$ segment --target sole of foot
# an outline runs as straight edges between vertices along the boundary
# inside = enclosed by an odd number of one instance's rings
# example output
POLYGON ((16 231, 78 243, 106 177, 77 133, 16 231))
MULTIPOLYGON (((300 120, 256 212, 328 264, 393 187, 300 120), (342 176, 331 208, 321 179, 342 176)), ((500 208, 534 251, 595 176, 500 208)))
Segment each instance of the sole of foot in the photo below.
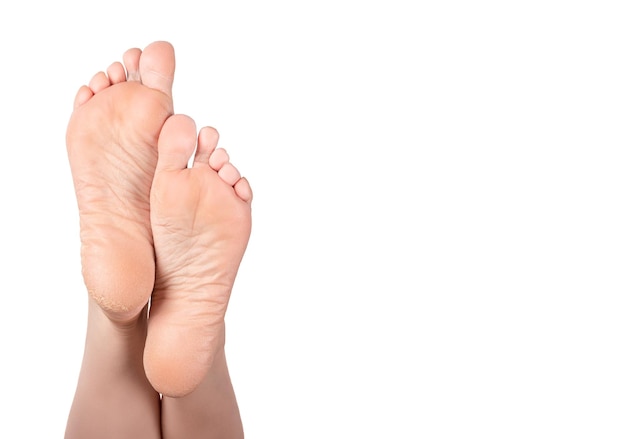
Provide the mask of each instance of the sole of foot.
POLYGON ((205 127, 197 134, 195 122, 185 115, 173 115, 164 124, 158 143, 159 158, 151 191, 151 217, 156 257, 156 280, 151 305, 144 359, 147 377, 156 390, 166 396, 181 397, 193 391, 202 380, 211 366, 216 353, 223 347, 223 332, 224 318, 236 275, 250 237, 252 192, 248 182, 230 162, 226 151, 217 147, 218 135, 213 128, 205 127), (186 166, 196 150, 192 167, 186 166))
POLYGON ((135 48, 124 52, 123 63, 115 62, 104 72, 97 73, 86 86, 80 87, 75 98, 73 112, 68 125, 66 137, 67 150, 79 209, 82 271, 88 293, 113 321, 127 322, 135 318, 147 304, 153 289, 155 274, 154 252, 150 221, 150 190, 157 161, 157 140, 163 124, 173 112, 172 89, 175 66, 174 48, 167 42, 153 42, 142 51, 135 48))

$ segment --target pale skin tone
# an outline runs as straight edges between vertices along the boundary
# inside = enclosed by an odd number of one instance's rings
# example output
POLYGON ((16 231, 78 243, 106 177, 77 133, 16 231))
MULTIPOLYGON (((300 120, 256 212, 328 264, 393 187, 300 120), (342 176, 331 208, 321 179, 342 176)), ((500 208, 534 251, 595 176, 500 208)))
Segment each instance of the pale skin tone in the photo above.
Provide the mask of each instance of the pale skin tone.
POLYGON ((67 146, 80 214, 82 271, 89 296, 87 336, 82 367, 66 431, 66 438, 150 438, 242 438, 244 433, 224 354, 224 317, 235 278, 250 236, 252 191, 246 179, 241 177, 224 150, 217 147, 218 133, 207 126, 198 131, 192 118, 173 114, 172 92, 175 64, 173 47, 165 42, 155 42, 142 51, 134 48, 124 53, 123 63, 115 63, 78 90, 67 133, 67 146))

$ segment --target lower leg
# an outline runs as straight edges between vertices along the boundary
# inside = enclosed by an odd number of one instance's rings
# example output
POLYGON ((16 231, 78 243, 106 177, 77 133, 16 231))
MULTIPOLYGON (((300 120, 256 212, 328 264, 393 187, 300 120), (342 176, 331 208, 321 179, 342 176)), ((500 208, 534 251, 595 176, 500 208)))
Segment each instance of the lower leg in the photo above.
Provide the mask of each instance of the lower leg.
POLYGON ((163 397, 162 406, 162 423, 163 439, 174 439, 178 438, 195 439, 204 439, 219 438, 228 439, 243 438, 243 428, 235 395, 228 371, 224 349, 223 331, 219 350, 215 355, 213 364, 202 382, 192 393, 180 398, 163 397))
POLYGON ((65 439, 81 438, 160 439, 160 399, 145 377, 142 355, 145 342, 147 322, 146 309, 133 321, 122 324, 111 321, 93 299, 89 299, 88 324, 86 342, 82 366, 74 399, 67 423, 65 439))

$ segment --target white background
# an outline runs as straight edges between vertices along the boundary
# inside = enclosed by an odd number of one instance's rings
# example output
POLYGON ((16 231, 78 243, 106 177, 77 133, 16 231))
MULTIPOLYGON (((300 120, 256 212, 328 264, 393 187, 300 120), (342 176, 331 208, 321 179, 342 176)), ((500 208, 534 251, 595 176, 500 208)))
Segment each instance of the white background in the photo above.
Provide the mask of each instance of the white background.
POLYGON ((177 50, 175 110, 219 129, 222 144, 255 190, 252 237, 234 289, 228 314, 228 359, 248 438, 622 438, 626 436, 625 274, 626 260, 625 161, 626 81, 626 16, 618 1, 405 1, 229 2, 145 1, 61 2, 5 2, 0 6, 1 88, 0 124, 1 389, 5 407, 0 417, 0 437, 61 438, 74 391, 84 343, 86 294, 80 273, 78 219, 63 138, 76 89, 131 47, 143 47, 154 40, 170 40, 177 50))

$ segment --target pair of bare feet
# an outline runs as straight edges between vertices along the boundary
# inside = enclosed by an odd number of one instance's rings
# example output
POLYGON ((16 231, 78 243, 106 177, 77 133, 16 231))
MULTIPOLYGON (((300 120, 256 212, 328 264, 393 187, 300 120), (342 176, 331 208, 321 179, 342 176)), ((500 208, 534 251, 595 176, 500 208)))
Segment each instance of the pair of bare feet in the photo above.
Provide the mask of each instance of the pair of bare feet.
MULTIPOLYGON (((67 131, 67 147, 80 215, 81 254, 84 280, 90 297, 90 316, 85 357, 73 410, 82 411, 76 405, 83 388, 97 388, 87 376, 100 368, 92 365, 102 353, 89 353, 108 350, 89 345, 100 339, 108 346, 116 344, 111 339, 120 335, 120 346, 132 339, 131 368, 137 374, 136 358, 142 358, 145 377, 153 389, 165 398, 184 398, 201 386, 213 369, 216 358, 223 354, 224 318, 232 287, 250 235, 252 191, 246 179, 242 178, 223 149, 217 148, 218 134, 213 128, 206 127, 197 132, 195 122, 185 115, 174 115, 172 93, 175 65, 174 50, 168 42, 154 42, 143 50, 131 49, 124 54, 123 63, 113 63, 106 72, 97 73, 88 85, 79 89, 67 131), (98 331, 108 333, 99 337, 98 331)), ((126 346, 114 355, 131 351, 126 346)), ((116 357, 117 364, 126 360, 116 357)))

